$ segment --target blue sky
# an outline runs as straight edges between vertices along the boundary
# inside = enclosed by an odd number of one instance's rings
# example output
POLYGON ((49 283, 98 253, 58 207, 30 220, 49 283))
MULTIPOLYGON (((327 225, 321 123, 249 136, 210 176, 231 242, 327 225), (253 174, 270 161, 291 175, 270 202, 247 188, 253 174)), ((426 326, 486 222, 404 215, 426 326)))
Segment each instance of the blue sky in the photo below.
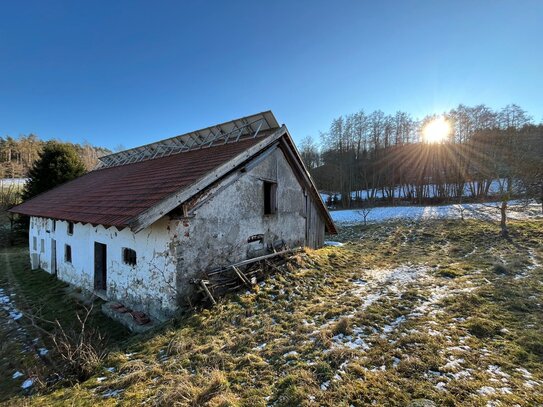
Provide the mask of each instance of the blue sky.
POLYGON ((470 105, 484 103, 496 109, 512 102, 520 105, 539 121, 543 120, 543 1, 466 1, 222 1, 63 1, 3 1, 0 5, 0 136, 36 133, 43 138, 57 138, 77 142, 86 141, 111 148, 121 144, 127 148, 271 108, 281 124, 285 122, 297 140, 327 129, 333 117, 359 110, 407 111, 416 116, 441 112, 462 103, 470 105))

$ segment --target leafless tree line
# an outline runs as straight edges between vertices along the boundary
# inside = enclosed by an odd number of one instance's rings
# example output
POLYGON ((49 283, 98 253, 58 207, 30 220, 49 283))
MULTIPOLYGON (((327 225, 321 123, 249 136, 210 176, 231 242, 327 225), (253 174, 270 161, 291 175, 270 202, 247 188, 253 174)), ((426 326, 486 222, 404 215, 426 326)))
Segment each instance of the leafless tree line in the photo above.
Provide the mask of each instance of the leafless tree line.
POLYGON ((320 135, 320 144, 310 137, 303 140, 301 146, 301 155, 320 189, 337 194, 341 200, 335 204, 344 208, 367 205, 367 201, 397 204, 401 202, 418 203, 459 202, 466 199, 485 200, 491 197, 542 196, 543 138, 543 124, 536 125, 531 117, 519 106, 511 104, 496 112, 483 104, 473 107, 461 105, 442 115, 452 128, 448 138, 440 143, 427 143, 422 141, 422 132, 425 125, 435 119, 435 114, 418 121, 403 111, 390 116, 380 111, 369 113, 362 111, 334 119, 328 131, 320 135))

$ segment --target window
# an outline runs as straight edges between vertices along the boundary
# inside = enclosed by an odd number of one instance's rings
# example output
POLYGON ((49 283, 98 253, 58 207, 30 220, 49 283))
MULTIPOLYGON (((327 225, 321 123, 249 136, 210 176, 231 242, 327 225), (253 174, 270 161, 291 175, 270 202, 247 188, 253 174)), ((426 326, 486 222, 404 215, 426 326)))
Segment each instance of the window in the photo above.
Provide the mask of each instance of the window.
POLYGON ((73 235, 74 230, 74 226, 73 222, 68 222, 67 229, 68 236, 69 235, 73 235))
POLYGON ((52 231, 55 232, 56 228, 56 220, 52 220, 52 231))
POLYGON ((33 251, 37 251, 37 237, 34 236, 32 241, 33 243, 32 242, 33 251))
POLYGON ((65 245, 65 260, 66 262, 71 263, 72 261, 72 255, 71 246, 69 245, 65 245))
POLYGON ((132 249, 127 248, 123 248, 123 261, 124 263, 129 265, 134 266, 137 264, 137 258, 136 251, 132 249))
POLYGON ((277 188, 277 183, 273 182, 264 181, 264 214, 266 215, 275 214, 277 209, 277 198, 276 194, 277 188))
POLYGON ((45 251, 44 239, 41 239, 40 242, 40 252, 42 253, 46 252, 45 251))

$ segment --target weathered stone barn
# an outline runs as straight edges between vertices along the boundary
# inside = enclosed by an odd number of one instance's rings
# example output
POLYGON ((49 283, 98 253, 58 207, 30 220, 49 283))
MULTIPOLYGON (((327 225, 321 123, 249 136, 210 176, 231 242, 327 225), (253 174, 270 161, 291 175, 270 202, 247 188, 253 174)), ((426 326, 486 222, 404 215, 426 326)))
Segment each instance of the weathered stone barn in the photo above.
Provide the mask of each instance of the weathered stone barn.
POLYGON ((272 112, 268 111, 103 157, 97 169, 12 208, 12 212, 30 216, 29 244, 32 269, 41 268, 71 284, 96 293, 105 299, 117 301, 156 316, 168 315, 178 308, 193 289, 189 281, 203 271, 261 255, 281 245, 289 247, 306 246, 317 248, 323 244, 325 232, 335 233, 335 227, 298 153, 287 128, 279 126, 272 112))

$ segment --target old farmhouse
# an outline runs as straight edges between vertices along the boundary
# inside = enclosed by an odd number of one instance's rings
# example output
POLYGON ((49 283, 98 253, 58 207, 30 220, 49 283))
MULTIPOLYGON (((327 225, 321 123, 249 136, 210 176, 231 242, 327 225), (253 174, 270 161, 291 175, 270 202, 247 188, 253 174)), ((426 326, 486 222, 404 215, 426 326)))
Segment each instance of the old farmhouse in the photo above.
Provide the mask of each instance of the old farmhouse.
POLYGON ((203 271, 237 262, 272 251, 278 247, 323 246, 325 232, 335 233, 335 227, 298 153, 287 128, 279 125, 271 111, 267 111, 147 145, 102 157, 97 169, 12 208, 12 212, 30 216, 29 243, 32 269, 40 268, 71 284, 93 292, 105 299, 123 303, 159 318, 174 312, 194 290, 191 280, 203 271))

